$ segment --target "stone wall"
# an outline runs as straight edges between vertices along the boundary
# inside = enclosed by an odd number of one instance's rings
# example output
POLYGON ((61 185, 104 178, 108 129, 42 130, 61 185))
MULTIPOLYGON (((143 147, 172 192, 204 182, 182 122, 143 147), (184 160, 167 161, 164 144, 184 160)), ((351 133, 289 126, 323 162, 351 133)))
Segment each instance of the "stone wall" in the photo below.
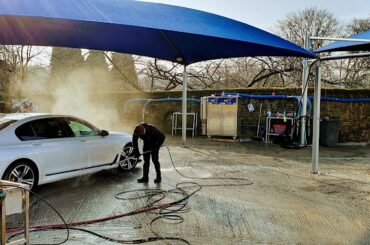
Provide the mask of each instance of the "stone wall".
MULTIPOLYGON (((350 103, 322 102, 321 117, 339 118, 341 122, 340 133, 339 138, 340 142, 370 142, 370 103, 350 103)), ((266 114, 266 110, 285 112, 296 111, 297 102, 293 100, 265 100, 263 101, 246 99, 242 101, 242 136, 247 137, 256 135, 256 128, 249 126, 258 124, 259 111, 262 101, 262 109, 261 124, 265 124, 266 114), (248 112, 247 106, 251 102, 255 108, 255 112, 248 112)), ((123 104, 129 99, 144 98, 178 98, 182 95, 181 91, 172 91, 170 92, 136 93, 120 93, 100 94, 95 96, 95 98, 105 100, 108 95, 111 100, 115 101, 122 109, 122 116, 126 122, 133 125, 142 120, 142 111, 143 103, 130 103, 125 112, 123 104)), ((171 118, 172 112, 181 112, 181 102, 163 102, 159 103, 150 103, 147 107, 144 120, 159 126, 163 130, 169 133, 171 128, 171 118)), ((370 98, 370 90, 355 90, 330 89, 322 91, 322 96, 342 98, 370 98)), ((252 89, 234 90, 236 89, 225 92, 236 92, 252 94, 267 95, 275 94, 300 95, 300 89, 252 89)), ((213 94, 219 94, 223 91, 211 90, 188 91, 189 98, 199 98, 213 94)), ((192 103, 188 103, 188 112, 195 112, 199 114, 199 105, 192 103)), ((313 94, 313 90, 309 90, 309 95, 313 94)))
MULTIPOLYGON (((370 142, 370 103, 350 103, 322 102, 321 111, 322 117, 339 118, 341 122, 339 142, 370 142)), ((124 105, 126 101, 130 99, 145 98, 151 99, 156 98, 180 98, 182 95, 181 91, 142 93, 135 92, 119 93, 105 93, 91 94, 91 99, 99 103, 100 100, 104 105, 108 101, 116 108, 120 108, 123 122, 131 128, 137 123, 142 121, 142 113, 143 103, 132 103, 124 111, 124 105)), ((144 120, 158 126, 163 130, 170 134, 171 126, 171 118, 172 112, 181 112, 181 102, 164 102, 160 103, 150 103, 147 107, 144 120)), ((255 100, 242 100, 242 136, 247 137, 256 136, 256 128, 246 126, 250 125, 257 125, 258 121, 260 105, 261 101, 255 100), (251 102, 255 108, 255 112, 248 112, 247 106, 251 102)), ((264 100, 262 103, 262 109, 261 124, 265 124, 266 114, 267 110, 284 112, 295 111, 297 106, 297 102, 293 100, 287 100, 275 101, 264 100)), ((333 89, 322 90, 322 96, 342 98, 370 98, 370 90, 355 90, 333 89)), ((235 89, 231 90, 223 90, 226 92, 234 92, 263 95, 270 95, 274 93, 277 95, 301 95, 300 89, 235 89)), ((188 92, 189 98, 200 98, 204 96, 209 96, 213 94, 219 94, 223 91, 217 90, 197 90, 188 92)), ((199 113, 199 105, 192 103, 188 103, 188 111, 199 113)), ((309 89, 309 95, 313 94, 312 89, 309 89)), ((38 98, 44 102, 46 98, 38 98)), ((200 122, 199 125, 199 133, 200 131, 200 122)), ((37 104, 37 98, 35 100, 37 104)))

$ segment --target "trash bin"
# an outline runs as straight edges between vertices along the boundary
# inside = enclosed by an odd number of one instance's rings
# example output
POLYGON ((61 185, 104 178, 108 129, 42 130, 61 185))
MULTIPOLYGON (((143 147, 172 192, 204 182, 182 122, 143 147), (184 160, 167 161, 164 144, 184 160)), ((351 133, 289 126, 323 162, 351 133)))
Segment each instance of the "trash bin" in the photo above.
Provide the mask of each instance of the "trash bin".
POLYGON ((337 146, 338 142, 340 126, 340 120, 338 119, 325 119, 320 122, 320 145, 329 147, 333 147, 337 146))

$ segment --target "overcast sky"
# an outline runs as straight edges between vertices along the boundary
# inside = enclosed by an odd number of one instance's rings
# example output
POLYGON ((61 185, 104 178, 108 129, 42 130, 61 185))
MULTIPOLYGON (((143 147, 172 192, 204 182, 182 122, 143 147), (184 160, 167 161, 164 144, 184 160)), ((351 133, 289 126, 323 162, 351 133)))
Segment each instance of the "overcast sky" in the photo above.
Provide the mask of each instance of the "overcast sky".
POLYGON ((334 14, 341 22, 345 23, 354 18, 370 18, 370 0, 144 0, 150 2, 156 2, 192 8, 214 13, 238 20, 263 29, 271 31, 273 26, 277 23, 277 20, 282 19, 287 14, 310 7, 316 7, 320 9, 325 9, 334 14))

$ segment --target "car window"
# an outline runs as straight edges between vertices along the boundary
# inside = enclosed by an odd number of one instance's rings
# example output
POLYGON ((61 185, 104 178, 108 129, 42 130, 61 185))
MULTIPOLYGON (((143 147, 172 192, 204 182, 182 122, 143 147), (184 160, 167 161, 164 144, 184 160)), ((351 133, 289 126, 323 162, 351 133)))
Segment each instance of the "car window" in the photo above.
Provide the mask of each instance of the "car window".
POLYGON ((57 118, 47 118, 43 119, 39 119, 34 121, 28 122, 18 127, 15 131, 15 133, 19 139, 24 141, 28 140, 51 139, 68 137, 68 135, 62 126, 61 119, 57 118))
POLYGON ((4 129, 9 126, 15 122, 16 122, 16 120, 4 119, 0 119, 0 132, 3 128, 4 129))
POLYGON ((35 134, 31 126, 31 123, 29 122, 18 127, 15 131, 16 136, 22 141, 33 140, 37 139, 35 134))
POLYGON ((33 121, 31 123, 32 128, 35 133, 37 139, 50 139, 68 137, 68 135, 65 131, 62 124, 62 119, 56 118, 48 118, 44 119, 41 119, 33 121))
POLYGON ((69 118, 67 119, 68 125, 73 132, 76 137, 96 136, 100 135, 100 130, 95 127, 92 125, 84 121, 77 119, 71 118, 69 118))
POLYGON ((75 133, 72 130, 69 125, 69 120, 67 118, 63 118, 63 120, 61 122, 63 126, 63 127, 66 132, 69 138, 70 137, 75 137, 75 133))

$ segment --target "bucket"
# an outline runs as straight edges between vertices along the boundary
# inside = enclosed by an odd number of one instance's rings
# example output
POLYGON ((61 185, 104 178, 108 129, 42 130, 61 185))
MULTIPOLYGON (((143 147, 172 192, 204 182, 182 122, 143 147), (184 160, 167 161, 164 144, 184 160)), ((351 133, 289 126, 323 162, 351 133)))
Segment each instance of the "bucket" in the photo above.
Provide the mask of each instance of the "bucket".
POLYGON ((284 124, 274 124, 273 127, 274 133, 279 135, 283 135, 285 133, 286 129, 287 126, 284 124))

